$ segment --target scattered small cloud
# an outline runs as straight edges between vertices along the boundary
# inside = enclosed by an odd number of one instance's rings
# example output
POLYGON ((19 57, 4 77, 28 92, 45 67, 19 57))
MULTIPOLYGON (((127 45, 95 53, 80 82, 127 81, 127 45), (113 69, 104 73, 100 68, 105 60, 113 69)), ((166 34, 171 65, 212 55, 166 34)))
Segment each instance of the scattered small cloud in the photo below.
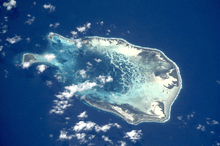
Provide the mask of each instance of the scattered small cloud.
POLYGON ((80 26, 76 28, 79 32, 84 33, 86 30, 87 32, 87 28, 88 30, 91 26, 91 23, 86 23, 88 24, 84 24, 83 26, 80 26))
POLYGON ((99 63, 100 62, 102 62, 102 60, 100 59, 95 58, 94 60, 99 63))
POLYGON ((8 21, 8 17, 6 15, 4 18, 6 22, 8 21))
POLYGON ((54 27, 55 28, 59 27, 60 23, 56 22, 57 23, 51 24, 50 23, 49 27, 54 27))
POLYGON ((144 135, 140 132, 142 132, 142 130, 133 130, 130 132, 125 133, 125 134, 124 138, 128 138, 134 143, 136 143, 136 141, 141 139, 141 135, 144 135))
POLYGON ((50 87, 51 87, 52 83, 52 81, 50 81, 46 80, 46 85, 50 87))
POLYGON ((26 38, 27 43, 30 43, 30 38, 28 38, 30 37, 26 38))
POLYGON ((50 4, 45 4, 42 6, 46 9, 49 9, 49 12, 54 12, 55 10, 55 6, 54 6, 50 4))
POLYGON ((103 140, 108 142, 112 144, 113 144, 112 140, 111 140, 106 136, 103 135, 102 138, 105 139, 103 140))
POLYGON ((204 126, 200 124, 195 128, 202 131, 205 131, 205 126, 204 126))
POLYGON ((15 33, 15 37, 5 39, 7 40, 5 41, 7 41, 12 44, 16 43, 22 40, 20 36, 17 36, 15 33))
POLYGON ((33 15, 32 18, 30 14, 26 15, 30 18, 24 23, 30 25, 35 21, 35 17, 33 15))
POLYGON ((79 74, 80 74, 82 78, 86 78, 86 71, 84 70, 79 70, 79 74))
POLYGON ((14 0, 8 0, 9 2, 8 3, 6 2, 3 3, 3 6, 7 8, 7 10, 11 10, 14 6, 15 9, 16 5, 16 1, 14 0))
POLYGON ((78 121, 80 122, 76 123, 76 125, 72 127, 73 131, 78 132, 84 131, 88 131, 95 130, 97 132, 101 132, 99 131, 106 132, 109 130, 110 130, 111 127, 115 127, 120 128, 122 127, 116 123, 112 124, 114 123, 111 123, 101 126, 93 122, 89 121, 86 122, 82 121, 78 121))
POLYGON ((71 135, 72 136, 67 136, 68 132, 66 131, 60 131, 59 140, 61 140, 70 139, 68 140, 72 139, 73 136, 71 135))
POLYGON ((75 39, 77 37, 77 33, 78 32, 74 31, 69 32, 72 34, 75 39))
POLYGON ((100 76, 95 78, 97 79, 103 84, 105 84, 107 82, 112 82, 113 80, 114 79, 110 76, 109 75, 106 79, 106 76, 102 75, 98 75, 100 76))
POLYGON ((35 47, 41 47, 41 45, 39 44, 35 44, 35 47))
POLYGON ((5 71, 5 78, 9 77, 8 76, 8 72, 5 68, 4 73, 5 71))
POLYGON ((208 118, 207 117, 206 122, 208 125, 218 125, 219 123, 219 122, 215 120, 210 120, 212 119, 208 118))
POLYGON ((119 146, 126 146, 126 142, 122 141, 118 141, 118 143, 122 144, 119 146))
POLYGON ((6 25, 4 25, 1 27, 2 31, 0 33, 6 33, 8 30, 8 26, 6 25))
POLYGON ((54 100, 55 107, 54 105, 53 108, 50 112, 50 113, 63 114, 65 109, 68 107, 72 106, 72 104, 70 104, 68 100, 60 100, 62 101, 58 100, 54 100))
POLYGON ((3 48, 3 46, 0 46, 0 52, 3 48))
POLYGON ((82 121, 80 121, 77 123, 76 124, 73 128, 74 131, 79 132, 83 130, 87 131, 88 130, 92 130, 93 128, 96 124, 96 123, 90 121, 86 122, 82 121))
POLYGON ((36 67, 38 71, 38 74, 43 72, 47 67, 46 65, 39 65, 36 67))
POLYGON ((87 118, 89 116, 85 113, 87 112, 85 111, 81 113, 77 116, 77 117, 81 119, 87 118))

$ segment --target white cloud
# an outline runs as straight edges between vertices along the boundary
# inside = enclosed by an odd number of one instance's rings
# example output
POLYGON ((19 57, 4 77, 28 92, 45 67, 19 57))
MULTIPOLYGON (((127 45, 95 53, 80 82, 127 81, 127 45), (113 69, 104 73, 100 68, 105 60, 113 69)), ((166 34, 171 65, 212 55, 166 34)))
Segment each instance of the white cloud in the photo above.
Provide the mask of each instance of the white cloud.
POLYGON ((93 65, 89 62, 85 63, 87 64, 87 69, 91 69, 93 65))
POLYGON ((30 66, 30 62, 26 62, 22 63, 22 68, 25 69, 26 68, 27 70, 30 66))
POLYGON ((50 112, 50 113, 63 114, 65 109, 68 107, 72 106, 71 103, 70 105, 68 100, 64 100, 58 101, 59 100, 54 100, 55 106, 53 106, 53 108, 50 112))
POLYGON ((7 10, 11 10, 13 8, 11 7, 16 7, 16 1, 14 0, 10 0, 8 3, 6 2, 3 3, 3 6, 8 8, 7 9, 7 10))
POLYGON ((17 43, 17 42, 22 40, 20 36, 17 36, 15 33, 15 37, 9 38, 8 38, 5 40, 12 44, 17 43))
POLYGON ((95 86, 98 85, 94 82, 85 81, 85 82, 78 85, 75 85, 73 84, 69 86, 64 87, 66 90, 63 92, 62 92, 58 95, 55 96, 61 99, 63 99, 65 97, 67 99, 68 99, 74 95, 78 90, 78 92, 82 92, 82 91, 91 89, 95 86))
POLYGON ((87 23, 86 26, 88 28, 92 27, 91 26, 91 23, 87 23))
POLYGON ((94 60, 99 63, 100 62, 103 60, 95 58, 94 60))
POLYGON ((64 119, 69 120, 70 120, 70 117, 67 117, 64 119))
POLYGON ((54 6, 50 4, 45 4, 42 6, 46 9, 49 9, 49 12, 54 12, 55 10, 55 6, 54 6))
POLYGON ((107 124, 103 126, 96 125, 95 127, 95 131, 98 132, 102 131, 103 132, 107 132, 112 126, 116 127, 115 126, 118 128, 120 128, 122 127, 118 124, 116 123, 112 124, 114 123, 111 123, 107 124))
POLYGON ((0 28, 2 28, 2 32, 0 32, 1 33, 6 33, 8 31, 8 27, 9 26, 5 25, 0 28))
POLYGON ((77 117, 81 119, 86 118, 89 116, 85 113, 87 112, 85 111, 81 113, 77 116, 77 117))
POLYGON ((26 37, 27 43, 30 43, 30 38, 28 37, 27 39, 26 37))
POLYGON ((91 26, 91 23, 87 23, 85 26, 85 24, 82 26, 80 26, 76 28, 79 32, 83 33, 83 32, 87 31, 87 28, 88 30, 91 26))
POLYGON ((61 140, 70 139, 68 140, 72 139, 73 136, 67 136, 67 133, 69 132, 65 131, 60 131, 59 140, 61 140))
MULTIPOLYGON (((28 19, 25 23, 29 24, 30 25, 35 21, 35 17, 33 15, 33 17, 28 19)), ((28 17, 31 17, 30 13, 29 15, 28 13, 28 17)))
POLYGON ((183 116, 178 116, 177 119, 182 120, 183 116))
POLYGON ((108 79, 107 77, 106 82, 112 82, 113 80, 114 79, 110 76, 108 76, 108 79))
POLYGON ((96 132, 100 132, 101 131, 106 132, 111 128, 112 124, 106 124, 108 125, 101 126, 97 125, 95 126, 95 130, 96 132))
POLYGON ((77 123, 76 124, 73 128, 74 131, 79 132, 82 130, 92 130, 92 129, 96 124, 96 123, 89 121, 87 122, 81 121, 77 123))
POLYGON ((45 65, 39 65, 35 68, 37 68, 39 72, 37 73, 41 73, 48 67, 45 65))
POLYGON ((77 33, 78 32, 74 31, 69 32, 72 34, 75 39, 77 37, 77 33))
POLYGON ((77 48, 81 48, 82 46, 81 42, 78 40, 76 41, 77 45, 76 43, 77 47, 77 48))
POLYGON ((210 118, 205 118, 207 119, 206 123, 209 125, 215 125, 219 124, 219 122, 215 120, 211 120, 210 118))
POLYGON ((72 36, 73 35, 77 35, 77 32, 75 31, 71 31, 72 36))
POLYGON ((0 46, 0 52, 3 48, 3 46, 0 46))
POLYGON ((49 27, 54 27, 55 28, 59 27, 60 23, 56 22, 57 23, 51 24, 50 23, 49 27))
POLYGON ((102 21, 99 23, 102 25, 105 23, 102 21))
POLYGON ((78 140, 80 140, 80 143, 86 143, 87 141, 85 138, 86 134, 84 133, 76 133, 75 135, 78 140))
POLYGON ((94 82, 91 82, 91 83, 87 81, 78 85, 78 91, 81 92, 85 90, 87 90, 91 89, 95 86, 96 86, 98 85, 94 82))
POLYGON ((98 75, 100 76, 95 78, 97 79, 103 84, 107 83, 105 82, 109 82, 113 81, 113 78, 110 76, 109 75, 106 79, 106 76, 100 75, 98 75))
POLYGON ((87 138, 90 140, 92 140, 95 136, 96 135, 91 135, 87 138))
POLYGON ((116 128, 121 128, 121 125, 117 124, 119 123, 114 123, 114 126, 118 127, 116 128))
POLYGON ((82 130, 86 131, 93 130, 93 129, 97 132, 103 131, 101 132, 107 132, 112 126, 116 126, 117 128, 121 128, 121 126, 116 123, 112 124, 114 123, 105 124, 107 125, 100 126, 97 124, 93 122, 89 121, 86 122, 82 121, 78 121, 80 122, 76 123, 76 125, 72 127, 72 130, 76 132, 81 132, 82 130))
POLYGON ((43 57, 46 59, 50 62, 51 61, 56 57, 54 54, 47 54, 43 57))
POLYGON ((86 78, 86 71, 84 70, 79 70, 80 75, 84 78, 86 78))
POLYGON ((9 77, 8 76, 8 72, 5 68, 4 73, 5 71, 5 78, 9 77))
POLYGON ((214 125, 219 124, 219 122, 215 120, 212 120, 212 124, 214 125))
POLYGON ((199 124, 196 129, 199 129, 197 130, 201 129, 201 131, 205 131, 205 127, 200 124, 199 124))
POLYGON ((105 139, 103 140, 108 142, 112 144, 113 144, 112 140, 111 140, 106 136, 103 135, 102 138, 105 139))
POLYGON ((86 26, 81 26, 83 27, 77 27, 77 30, 82 33, 83 32, 86 30, 86 26))
POLYGON ((105 76, 101 75, 98 75, 100 76, 95 78, 98 79, 99 79, 101 83, 103 83, 104 85, 105 81, 105 76))
POLYGON ((130 132, 125 133, 124 139, 125 138, 129 138, 132 142, 136 143, 137 140, 141 139, 142 132, 141 134, 142 130, 137 130, 139 131, 135 130, 133 130, 130 132))
POLYGON ((122 141, 118 141, 119 144, 120 142, 121 146, 126 146, 126 142, 122 141))
POLYGON ((56 28, 61 24, 57 22, 54 24, 54 28, 56 28))

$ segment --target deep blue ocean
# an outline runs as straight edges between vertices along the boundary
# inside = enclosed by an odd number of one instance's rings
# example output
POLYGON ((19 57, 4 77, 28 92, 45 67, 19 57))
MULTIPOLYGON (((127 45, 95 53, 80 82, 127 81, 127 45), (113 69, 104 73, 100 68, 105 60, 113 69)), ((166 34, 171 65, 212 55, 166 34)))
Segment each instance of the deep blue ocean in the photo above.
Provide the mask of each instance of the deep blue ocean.
POLYGON ((32 1, 24 0, 16 1, 16 5, 8 6, 13 3, 13 0, 9 5, 8 1, 0 0, 0 36, 0 146, 61 146, 92 145, 105 146, 103 145, 133 146, 212 146, 220 145, 220 62, 220 0, 204 0, 200 1, 192 0, 181 1, 171 0, 166 1, 158 0, 151 1, 147 0, 134 1, 122 0, 115 1, 111 0, 102 1, 100 0, 76 0, 32 1), (39 73, 34 65, 25 70, 14 62, 14 57, 20 53, 26 52, 41 53, 47 48, 48 42, 46 38, 49 32, 54 32, 69 38, 74 36, 71 31, 77 32, 76 38, 81 38, 85 36, 97 36, 122 38, 133 44, 146 47, 156 48, 162 51, 173 61, 178 65, 181 75, 183 83, 183 87, 171 110, 171 119, 165 123, 143 123, 136 126, 128 124, 122 119, 112 114, 87 106, 76 98, 72 99, 71 106, 65 109, 64 113, 60 115, 50 112, 54 105, 55 95, 62 91, 61 85, 53 75, 53 67, 48 67, 43 73, 39 73), (76 137, 60 139, 61 131, 67 131, 66 136, 77 133, 69 130, 80 121, 86 122, 91 121, 101 126, 111 123, 116 123, 122 127, 113 126, 107 131, 83 130, 78 133, 86 135, 85 139, 76 137), (85 25, 91 22, 91 26, 82 33, 76 29, 85 25), (126 133, 135 130, 138 137, 126 137, 126 133), (82 119, 76 116, 85 111, 88 116, 82 119), (17 38, 17 42, 12 42, 13 38, 17 38), (48 85, 46 81, 51 81, 52 85, 48 85), (88 139, 92 135, 96 136, 94 138, 88 139))

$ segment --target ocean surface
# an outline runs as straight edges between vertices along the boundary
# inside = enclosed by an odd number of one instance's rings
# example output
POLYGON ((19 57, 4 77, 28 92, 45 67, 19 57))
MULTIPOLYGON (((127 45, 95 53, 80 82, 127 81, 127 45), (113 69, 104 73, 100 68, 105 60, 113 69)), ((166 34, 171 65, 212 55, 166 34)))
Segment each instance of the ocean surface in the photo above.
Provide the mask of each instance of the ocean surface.
POLYGON ((194 0, 178 1, 171 0, 165 1, 132 1, 120 0, 116 1, 108 0, 104 1, 96 0, 90 1, 86 0, 40 1, 33 1, 22 0, 18 1, 0 1, 0 8, 0 128, 0 145, 5 146, 60 146, 93 145, 102 146, 106 145, 131 146, 213 146, 220 145, 220 112, 219 108, 220 98, 220 0, 204 0, 199 2, 194 0), (181 74, 183 87, 171 110, 171 119, 165 123, 143 123, 135 126, 127 123, 121 118, 109 113, 87 106, 74 96, 69 102, 70 106, 66 108, 62 114, 53 113, 49 112, 54 108, 56 97, 63 90, 60 83, 53 75, 54 68, 48 67, 41 73, 37 68, 37 64, 24 69, 21 64, 14 62, 16 55, 26 52, 41 53, 47 48, 48 42, 46 38, 49 32, 54 32, 69 38, 81 38, 87 36, 97 36, 122 38, 135 45, 159 49, 178 65, 181 74))

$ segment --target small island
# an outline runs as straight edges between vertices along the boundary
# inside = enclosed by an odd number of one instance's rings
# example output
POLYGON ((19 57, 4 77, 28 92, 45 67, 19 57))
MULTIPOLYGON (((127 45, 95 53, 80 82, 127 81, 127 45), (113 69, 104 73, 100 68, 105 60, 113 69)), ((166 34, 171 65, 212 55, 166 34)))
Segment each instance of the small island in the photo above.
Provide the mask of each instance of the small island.
POLYGON ((63 86, 63 88, 71 93, 71 97, 65 94, 59 96, 62 98, 68 98, 79 97, 80 100, 90 106, 118 115, 130 124, 136 125, 145 122, 153 122, 164 123, 170 119, 170 115, 171 107, 178 95, 182 87, 182 80, 178 66, 171 60, 160 50, 151 48, 138 46, 131 44, 123 39, 119 38, 107 38, 95 36, 78 39, 69 39, 55 33, 50 32, 48 36, 49 45, 45 51, 41 54, 27 53, 23 53, 22 56, 21 63, 38 64, 45 64, 55 68, 54 75, 60 82, 63 86))

